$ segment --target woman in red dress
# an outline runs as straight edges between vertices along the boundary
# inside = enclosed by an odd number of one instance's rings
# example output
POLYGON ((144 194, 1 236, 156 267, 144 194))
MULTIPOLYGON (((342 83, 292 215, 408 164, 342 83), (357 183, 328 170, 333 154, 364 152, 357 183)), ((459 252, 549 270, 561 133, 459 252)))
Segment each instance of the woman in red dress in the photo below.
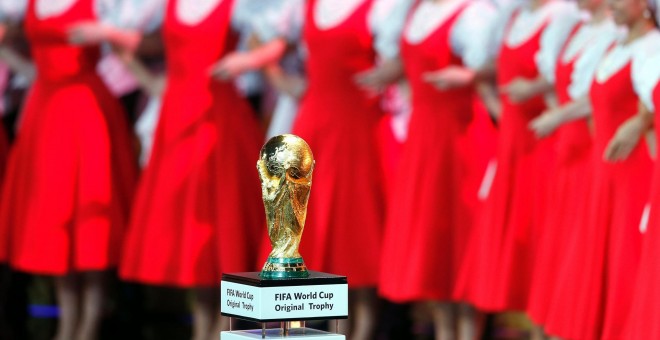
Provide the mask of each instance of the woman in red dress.
POLYGON ((467 248, 456 288, 456 297, 470 302, 485 311, 525 310, 534 260, 535 241, 541 222, 546 194, 545 190, 552 159, 552 141, 538 141, 528 127, 531 120, 547 109, 543 95, 552 90, 552 86, 541 73, 552 74, 558 52, 577 17, 577 11, 571 4, 560 1, 546 1, 541 0, 512 6, 500 16, 501 45, 497 62, 497 81, 501 89, 502 112, 499 124, 499 137, 496 156, 497 168, 489 193, 467 248))
POLYGON ((629 149, 626 160, 621 159, 620 150, 616 144, 608 146, 609 141, 621 133, 616 131, 622 124, 638 112, 638 98, 634 90, 631 72, 633 61, 646 55, 646 49, 658 39, 660 34, 654 26, 645 0, 617 0, 610 3, 615 23, 627 27, 628 33, 613 46, 599 66, 590 93, 595 127, 594 150, 594 165, 591 176, 593 180, 587 222, 584 226, 588 232, 585 245, 585 270, 576 278, 581 284, 579 298, 574 305, 576 309, 576 323, 579 328, 576 337, 583 339, 624 339, 624 327, 630 311, 639 265, 642 237, 639 228, 649 195, 652 165, 647 144, 642 142, 629 149))
POLYGON ((566 335, 568 324, 575 316, 571 305, 577 298, 577 283, 569 278, 576 276, 585 267, 581 261, 584 257, 581 234, 584 229, 575 227, 584 223, 590 187, 588 177, 592 169, 592 139, 588 118, 591 112, 588 93, 596 68, 605 53, 616 37, 616 26, 610 18, 607 4, 600 0, 578 2, 581 8, 590 14, 590 18, 576 25, 561 51, 555 70, 555 90, 559 105, 533 120, 530 126, 539 138, 556 135, 556 167, 550 181, 548 208, 541 238, 537 247, 538 253, 534 268, 528 313, 537 325, 544 325, 546 333, 566 335), (554 318, 551 326, 550 315, 554 318))
POLYGON ((397 58, 400 29, 406 14, 407 1, 371 0, 309 0, 302 35, 308 51, 306 63, 308 79, 308 89, 302 100, 293 132, 308 141, 316 160, 314 183, 309 202, 307 224, 301 245, 301 252, 309 268, 347 276, 353 302, 351 339, 369 339, 375 327, 375 289, 378 279, 385 206, 383 170, 379 156, 378 124, 382 115, 376 91, 366 90, 388 82, 393 74, 399 74, 401 68, 389 67, 395 64, 386 61, 379 67, 375 67, 379 56, 387 61, 397 58))
MULTIPOLYGON (((429 302, 436 328, 436 339, 456 339, 453 290, 467 237, 471 229, 479 183, 488 159, 483 156, 480 168, 473 165, 481 150, 477 150, 477 141, 469 139, 469 127, 475 118, 474 103, 476 96, 474 84, 477 72, 492 58, 488 33, 495 15, 495 9, 484 2, 473 2, 465 0, 420 1, 413 9, 403 34, 401 56, 407 78, 411 88, 412 110, 408 134, 397 174, 394 178, 382 252, 379 294, 394 302, 429 302), (462 86, 447 86, 443 82, 449 73, 460 74, 464 77, 462 86)), ((469 334, 460 334, 467 339, 474 338, 469 334)))
MULTIPOLYGON (((235 49, 239 30, 249 24, 250 12, 244 0, 170 0, 165 6, 162 28, 167 64, 166 74, 167 80, 152 152, 138 189, 130 226, 126 237, 120 272, 121 278, 148 284, 195 288, 193 335, 195 339, 207 339, 216 337, 221 328, 226 328, 225 320, 219 318, 218 293, 217 286, 223 272, 255 271, 256 255, 265 223, 260 186, 255 166, 263 138, 256 117, 233 83, 220 68, 221 60, 235 49)), ((124 48, 133 48, 133 40, 116 38, 137 33, 108 27, 81 27, 81 36, 90 33, 124 48)), ((136 2, 130 13, 142 14, 141 6, 148 4, 136 2)))
POLYGON ((77 22, 101 20, 100 14, 113 10, 104 7, 102 2, 91 0, 32 0, 27 3, 24 18, 24 29, 31 45, 37 76, 24 108, 16 142, 10 157, 0 210, 0 224, 9 231, 0 237, 9 237, 8 261, 13 268, 31 273, 55 276, 57 296, 61 314, 56 339, 96 338, 104 300, 103 284, 105 271, 117 265, 123 232, 128 219, 130 205, 138 169, 132 150, 131 138, 125 115, 119 103, 109 92, 96 73, 96 65, 100 54, 98 46, 74 46, 69 42, 68 29, 77 22))
MULTIPOLYGON (((660 267, 658 263, 658 257, 660 233, 660 164, 657 160, 657 150, 653 173, 647 223, 642 222, 640 230, 643 234, 643 239, 641 256, 637 279, 633 291, 633 298, 625 329, 622 338, 633 339, 653 339, 660 338, 660 328, 657 321, 660 314, 660 290, 658 284, 660 277, 660 267)), ((645 41, 644 51, 633 61, 632 72, 633 83, 641 103, 639 113, 629 120, 619 128, 608 148, 607 159, 616 160, 622 160, 627 158, 632 150, 642 141, 645 133, 655 126, 655 138, 660 134, 660 122, 656 111, 660 104, 660 34, 655 34, 645 41)), ((656 21, 660 17, 655 2, 649 2, 649 12, 655 12, 656 21)))

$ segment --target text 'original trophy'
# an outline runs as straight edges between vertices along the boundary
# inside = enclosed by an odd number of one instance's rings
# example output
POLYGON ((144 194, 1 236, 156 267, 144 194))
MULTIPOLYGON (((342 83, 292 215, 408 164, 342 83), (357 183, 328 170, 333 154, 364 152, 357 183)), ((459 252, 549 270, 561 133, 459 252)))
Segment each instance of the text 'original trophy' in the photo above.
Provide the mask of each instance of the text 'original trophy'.
POLYGON ((348 287, 346 277, 307 270, 302 257, 298 251, 304 227, 314 165, 312 150, 303 139, 294 135, 286 134, 271 138, 262 148, 257 165, 262 187, 262 194, 267 218, 268 234, 273 247, 261 272, 223 274, 221 285, 221 314, 261 323, 261 330, 221 332, 221 340, 287 337, 301 339, 345 340, 344 336, 303 327, 305 320, 318 320, 343 319, 348 317, 348 287), (280 328, 266 329, 266 322, 280 322, 280 328), (302 327, 292 328, 293 321, 300 321, 302 327))

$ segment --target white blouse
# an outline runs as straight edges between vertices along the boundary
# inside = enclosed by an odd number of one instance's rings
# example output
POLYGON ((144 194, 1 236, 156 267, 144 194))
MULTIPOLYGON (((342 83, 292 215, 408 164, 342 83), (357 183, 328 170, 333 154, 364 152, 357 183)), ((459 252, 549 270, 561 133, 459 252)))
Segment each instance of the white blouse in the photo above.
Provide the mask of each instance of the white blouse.
POLYGON ((440 1, 424 1, 416 8, 404 33, 405 40, 412 44, 420 43, 431 34, 450 17, 465 3, 470 2, 457 19, 450 31, 450 45, 452 52, 461 58, 466 66, 473 69, 477 69, 483 66, 493 58, 496 47, 492 43, 490 32, 496 16, 495 6, 485 1, 477 0, 442 0, 440 1))
MULTIPOLYGON (((65 12, 75 4, 78 0, 36 0, 36 14, 38 18, 45 19, 49 17, 56 16, 65 12)), ((0 20, 7 20, 17 22, 22 20, 27 9, 28 0, 2 0, 0 3, 0 20)), ((95 8, 97 16, 104 22, 116 24, 118 17, 118 9, 122 0, 95 0, 95 8)), ((141 0, 132 0, 136 2, 141 0)))
POLYGON ((263 3, 259 12, 254 14, 252 28, 262 41, 270 41, 277 38, 284 38, 294 44, 298 44, 299 33, 298 31, 304 20, 304 16, 305 0, 268 0, 263 3))
POLYGON ((548 25, 541 34, 540 49, 535 57, 535 61, 541 75, 550 82, 554 82, 554 73, 559 52, 574 26, 581 20, 581 15, 575 3, 561 0, 552 0, 532 12, 526 2, 517 1, 502 10, 496 21, 493 32, 494 40, 509 47, 518 47, 527 41, 533 36, 547 23, 548 25), (510 19, 515 12, 519 12, 510 27, 512 28, 507 31, 510 19))
POLYGON ((606 20, 602 22, 593 24, 587 23, 581 26, 568 44, 561 60, 565 63, 569 62, 577 56, 571 76, 571 83, 568 88, 569 96, 575 100, 583 97, 587 95, 590 89, 597 67, 610 46, 615 42, 620 33, 616 26, 612 20, 606 20))
MULTIPOLYGON (((657 30, 652 30, 644 36, 628 44, 622 44, 625 37, 621 37, 614 47, 609 51, 599 65, 596 74, 596 81, 600 83, 604 83, 612 76, 618 72, 630 62, 634 65, 639 63, 643 64, 650 51, 653 49, 660 34, 657 30)), ((643 71, 640 70, 632 73, 635 74, 643 71)))
MULTIPOLYGON (((374 48, 382 59, 391 59, 398 56, 401 33, 407 17, 408 12, 413 2, 409 0, 375 0, 374 4, 371 6, 368 18, 369 29, 374 36, 374 48)), ((365 0, 317 0, 314 10, 314 17, 315 23, 319 29, 329 29, 340 24, 350 16, 365 0)), ((304 12, 298 15, 300 22, 296 28, 293 36, 293 40, 300 40, 302 36, 302 28, 304 24, 305 17, 304 12)))
POLYGON ((660 34, 655 30, 652 34, 647 35, 645 43, 640 49, 632 64, 632 76, 634 88, 636 93, 644 105, 654 113, 656 109, 653 100, 653 93, 655 89, 660 81, 660 34))

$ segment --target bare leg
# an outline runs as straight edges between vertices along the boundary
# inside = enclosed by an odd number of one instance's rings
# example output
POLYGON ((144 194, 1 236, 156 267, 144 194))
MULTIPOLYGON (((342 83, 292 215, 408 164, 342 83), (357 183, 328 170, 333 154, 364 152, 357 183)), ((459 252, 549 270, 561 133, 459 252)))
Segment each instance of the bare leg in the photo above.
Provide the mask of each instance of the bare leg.
POLYGON ((458 340, 475 340, 482 339, 483 337, 485 318, 485 314, 479 311, 471 305, 462 303, 457 306, 458 310, 458 340))
POLYGON ((340 319, 342 320, 333 320, 329 321, 329 330, 334 333, 341 334, 348 336, 350 332, 350 324, 349 320, 345 319, 340 319))
POLYGON ((429 302, 435 330, 435 340, 452 340, 456 338, 455 323, 455 307, 452 303, 429 302))
POLYGON ((82 285, 82 299, 81 303, 82 309, 82 313, 78 327, 77 336, 77 340, 93 340, 98 339, 100 327, 106 300, 106 288, 107 272, 95 271, 97 272, 87 272, 80 274, 82 285))
POLYGON ((351 340, 367 340, 373 338, 377 321, 377 297, 375 289, 372 288, 354 289, 349 296, 352 300, 354 308, 354 318, 352 318, 352 327, 350 337, 351 340))
POLYGON ((212 331, 208 338, 211 340, 217 340, 219 337, 221 332, 224 331, 228 331, 230 328, 230 319, 227 317, 221 316, 219 315, 219 311, 217 311, 217 317, 212 331))
POLYGON ((533 340, 545 340, 546 338, 542 327, 534 324, 533 323, 531 331, 531 335, 530 339, 533 340))
POLYGON ((74 339, 79 320, 80 310, 79 277, 75 274, 68 274, 63 276, 55 277, 55 284, 57 301, 60 309, 60 313, 55 340, 69 340, 74 339))
POLYGON ((476 322, 477 314, 476 310, 472 306, 465 304, 460 304, 457 306, 458 314, 457 312, 458 324, 457 326, 458 330, 458 340, 477 340, 477 326, 476 322))
POLYGON ((193 340, 206 340, 211 338, 214 329, 214 325, 219 314, 218 307, 219 302, 216 298, 217 293, 215 288, 201 287, 194 290, 193 321, 193 340))

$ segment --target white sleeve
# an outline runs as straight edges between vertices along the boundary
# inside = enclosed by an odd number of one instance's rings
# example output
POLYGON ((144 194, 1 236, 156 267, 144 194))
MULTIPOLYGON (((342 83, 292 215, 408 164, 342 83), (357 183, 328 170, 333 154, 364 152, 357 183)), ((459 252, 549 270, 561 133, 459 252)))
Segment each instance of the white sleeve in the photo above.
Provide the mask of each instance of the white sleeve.
POLYGON ((493 58, 494 54, 495 46, 493 46, 490 34, 495 20, 496 14, 495 7, 484 1, 476 0, 464 10, 452 28, 450 38, 450 42, 453 52, 462 58, 464 65, 472 69, 478 69, 482 67, 493 58))
POLYGON ((655 33, 655 37, 646 40, 643 46, 637 51, 633 57, 632 66, 632 78, 635 91, 638 97, 649 110, 655 112, 653 97, 653 92, 655 88, 660 80, 660 34, 655 33))
POLYGON ((376 0, 369 14, 369 19, 370 28, 374 36, 374 48, 382 59, 391 59, 395 58, 399 55, 399 51, 401 36, 408 14, 413 2, 409 0, 376 0))
POLYGON ((136 30, 146 33, 151 33, 159 29, 163 22, 167 0, 100 0, 103 1, 110 1, 119 2, 113 12, 115 13, 111 20, 113 24, 119 27, 136 30))
POLYGON ((27 8, 27 4, 28 0, 0 0, 0 21, 6 21, 17 22, 22 20, 25 14, 27 8))
POLYGON ((262 5, 260 0, 236 0, 233 6, 231 17, 231 25, 234 30, 242 35, 248 34, 254 28, 253 24, 264 6, 269 6, 267 5, 262 5))
POLYGON ((521 7, 523 3, 517 0, 512 0, 501 5, 504 7, 499 7, 492 24, 489 39, 495 55, 498 55, 501 48, 505 40, 505 36, 506 32, 514 13, 521 7))
POLYGON ((119 9, 121 5, 121 0, 95 0, 95 8, 96 14, 99 20, 104 23, 110 24, 115 26, 119 25, 119 9))
POLYGON ((617 29, 612 22, 611 27, 600 32, 598 37, 584 49, 578 58, 575 62, 573 71, 571 75, 571 82, 568 88, 569 95, 574 101, 588 95, 594 77, 598 66, 610 47, 617 39, 617 29))
POLYGON ((264 6, 262 10, 254 14, 251 21, 252 29, 262 41, 270 41, 277 38, 284 38, 291 42, 297 42, 301 34, 303 17, 304 17, 304 0, 269 0, 264 6))
POLYGON ((554 83, 555 79, 555 69, 558 57, 563 45, 570 34, 575 25, 580 22, 580 13, 577 7, 574 3, 564 2, 556 3, 557 9, 553 12, 548 25, 541 34, 540 48, 535 58, 536 64, 542 76, 549 82, 554 83))

